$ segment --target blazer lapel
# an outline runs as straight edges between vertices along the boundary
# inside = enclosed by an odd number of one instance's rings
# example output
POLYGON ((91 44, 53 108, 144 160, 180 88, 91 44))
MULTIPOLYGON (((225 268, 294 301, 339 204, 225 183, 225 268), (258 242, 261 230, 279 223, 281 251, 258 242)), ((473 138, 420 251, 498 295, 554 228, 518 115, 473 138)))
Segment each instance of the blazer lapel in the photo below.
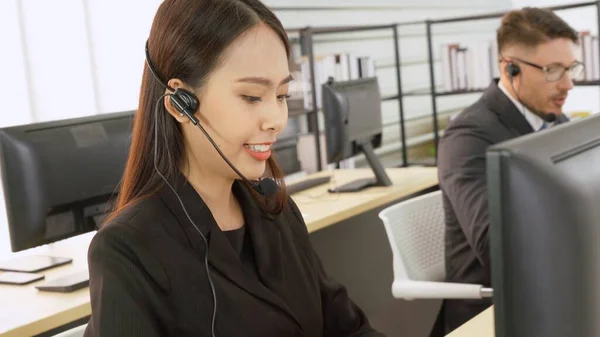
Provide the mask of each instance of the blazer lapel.
MULTIPOLYGON (((261 272, 262 269, 258 260, 258 256, 261 249, 256 246, 253 241, 253 248, 254 248, 261 281, 266 280, 266 284, 263 284, 248 272, 231 246, 224 233, 219 228, 212 231, 209 247, 209 254, 208 258, 209 264, 221 273, 225 277, 238 286, 246 291, 278 308, 290 316, 295 323, 301 328, 300 322, 282 298, 278 296, 275 292, 271 291, 269 286, 273 281, 264 277, 261 272)), ((249 230, 251 225, 246 224, 249 230)))
POLYGON ((513 131, 518 136, 527 134, 534 131, 523 115, 513 103, 498 86, 498 79, 495 79, 485 91, 482 97, 482 99, 486 106, 497 115, 500 120, 505 126, 513 131))
POLYGON ((234 191, 238 197, 244 215, 248 230, 250 231, 252 241, 259 275, 263 284, 278 293, 282 293, 284 280, 283 278, 281 236, 281 232, 273 216, 262 211, 259 206, 253 200, 247 190, 243 187, 241 183, 236 183, 234 187, 234 191))
POLYGON ((288 314, 298 325, 302 329, 300 322, 291 309, 285 302, 286 286, 283 272, 284 264, 282 258, 283 255, 281 233, 278 220, 271 215, 261 210, 259 206, 252 198, 250 194, 240 181, 236 181, 233 191, 237 197, 243 212, 247 228, 250 234, 260 281, 260 288, 265 290, 268 296, 265 298, 288 314))
POLYGON ((211 232, 216 224, 211 212, 198 194, 188 182, 184 176, 179 173, 177 175, 169 185, 165 184, 161 189, 159 193, 163 201, 175 216, 177 218, 179 225, 185 234, 189 245, 203 260, 206 248, 205 239, 208 243, 211 236, 211 232))
POLYGON ((197 254, 200 262, 204 263, 205 244, 199 232, 200 230, 208 242, 208 261, 211 266, 232 282, 244 290, 286 312, 297 324, 302 329, 299 321, 280 296, 276 296, 283 288, 280 233, 276 226, 269 217, 263 218, 262 213, 239 181, 234 183, 233 190, 242 208, 247 228, 251 234, 258 270, 262 283, 248 273, 225 235, 218 226, 210 210, 199 195, 183 176, 179 175, 173 185, 187 211, 187 216, 174 192, 167 185, 161 190, 161 197, 175 215, 186 234, 190 245, 197 254))

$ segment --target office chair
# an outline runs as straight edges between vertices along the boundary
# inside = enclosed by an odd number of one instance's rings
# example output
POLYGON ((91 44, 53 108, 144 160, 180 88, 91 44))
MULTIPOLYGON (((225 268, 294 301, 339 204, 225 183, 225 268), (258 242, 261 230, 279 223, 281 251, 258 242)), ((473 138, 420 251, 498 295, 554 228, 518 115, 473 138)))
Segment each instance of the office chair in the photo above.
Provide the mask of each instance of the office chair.
POLYGON ((492 290, 477 284, 445 283, 444 235, 445 227, 441 191, 436 191, 407 200, 386 208, 378 214, 383 223, 390 243, 393 256, 393 268, 394 280, 392 286, 392 293, 395 298, 402 298, 407 300, 418 299, 478 299, 492 296, 492 290))
POLYGON ((53 336, 56 337, 83 337, 87 324, 83 324, 85 325, 78 326, 69 330, 60 333, 56 335, 53 336))

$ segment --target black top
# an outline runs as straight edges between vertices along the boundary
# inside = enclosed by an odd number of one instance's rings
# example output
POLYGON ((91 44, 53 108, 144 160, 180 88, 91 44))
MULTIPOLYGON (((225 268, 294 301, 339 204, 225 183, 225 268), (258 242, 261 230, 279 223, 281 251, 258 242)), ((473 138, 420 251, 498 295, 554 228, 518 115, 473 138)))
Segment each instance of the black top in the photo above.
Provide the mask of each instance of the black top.
MULTIPOLYGON (((487 287, 491 286, 489 220, 486 181, 486 150, 491 145, 530 133, 534 131, 523 115, 507 96, 503 93, 494 80, 478 101, 462 112, 449 123, 439 144, 438 167, 438 176, 443 197, 446 227, 445 238, 445 248, 446 280, 450 282, 482 284, 487 287)), ((491 300, 445 300, 445 311, 447 332, 451 331, 491 305, 491 300)), ((563 123, 569 120, 561 114, 555 123, 563 123)))
POLYGON ((233 190, 242 208, 246 233, 243 239, 253 245, 242 245, 242 256, 251 256, 243 253, 245 247, 253 247, 256 275, 247 272, 238 254, 225 235, 218 227, 209 209, 189 183, 181 175, 173 184, 196 227, 187 218, 176 195, 166 186, 155 195, 132 205, 99 230, 91 242, 88 255, 92 314, 85 333, 86 337, 106 337, 211 336, 211 324, 213 309, 212 292, 207 279, 205 260, 207 247, 200 233, 208 240, 208 265, 217 296, 216 337, 236 337, 270 336, 285 337, 354 336, 369 337, 382 336, 371 328, 364 314, 349 298, 346 289, 327 274, 311 245, 306 227, 297 207, 290 198, 281 214, 274 216, 263 213, 240 182, 234 183, 233 190))
POLYGON ((237 229, 223 232, 242 263, 247 270, 251 274, 258 279, 257 268, 254 254, 254 250, 250 236, 249 231, 246 230, 246 225, 244 225, 237 229))
POLYGON ((223 232, 230 243, 232 247, 238 256, 242 256, 242 254, 245 242, 246 233, 246 226, 244 225, 237 229, 224 231, 223 232))

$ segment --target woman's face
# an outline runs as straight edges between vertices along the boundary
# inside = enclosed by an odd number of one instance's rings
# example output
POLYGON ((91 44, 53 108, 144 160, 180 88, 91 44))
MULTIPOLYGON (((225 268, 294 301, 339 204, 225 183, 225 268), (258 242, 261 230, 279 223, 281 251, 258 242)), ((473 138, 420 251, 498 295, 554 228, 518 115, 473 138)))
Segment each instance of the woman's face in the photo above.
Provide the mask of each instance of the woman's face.
MULTIPOLYGON (((288 83, 291 79, 285 45, 279 36, 265 24, 259 24, 239 37, 225 52, 222 61, 207 79, 206 84, 195 92, 200 100, 200 107, 197 116, 201 124, 211 136, 224 154, 248 179, 257 179, 265 173, 267 159, 271 156, 272 148, 277 136, 286 127, 288 116, 286 97, 288 93, 288 83)), ((185 122, 182 128, 186 142, 186 151, 191 168, 198 168, 203 175, 218 178, 235 179, 239 178, 220 156, 200 130, 191 123, 185 122)))

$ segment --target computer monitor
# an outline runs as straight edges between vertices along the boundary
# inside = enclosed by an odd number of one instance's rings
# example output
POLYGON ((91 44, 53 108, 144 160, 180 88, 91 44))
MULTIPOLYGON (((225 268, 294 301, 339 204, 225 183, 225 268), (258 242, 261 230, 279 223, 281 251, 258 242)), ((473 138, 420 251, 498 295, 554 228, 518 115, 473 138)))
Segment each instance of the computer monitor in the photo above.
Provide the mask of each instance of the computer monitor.
POLYGON ((495 337, 529 337, 600 336, 600 255, 600 114, 585 119, 571 122, 502 143, 489 148, 487 154, 487 171, 490 217, 492 284, 494 289, 495 337))
POLYGON ((0 169, 6 206, 12 252, 19 251, 50 243, 95 230, 105 214, 109 201, 113 198, 122 177, 130 145, 133 115, 132 111, 10 127, 0 129, 0 169))
POLYGON ((381 146, 382 134, 381 97, 377 77, 338 82, 331 79, 322 86, 322 105, 325 119, 326 145, 327 161, 332 164, 363 153, 374 173, 375 178, 359 179, 330 190, 330 192, 355 192, 371 186, 390 186, 392 183, 379 159, 374 152, 375 148, 381 146))

